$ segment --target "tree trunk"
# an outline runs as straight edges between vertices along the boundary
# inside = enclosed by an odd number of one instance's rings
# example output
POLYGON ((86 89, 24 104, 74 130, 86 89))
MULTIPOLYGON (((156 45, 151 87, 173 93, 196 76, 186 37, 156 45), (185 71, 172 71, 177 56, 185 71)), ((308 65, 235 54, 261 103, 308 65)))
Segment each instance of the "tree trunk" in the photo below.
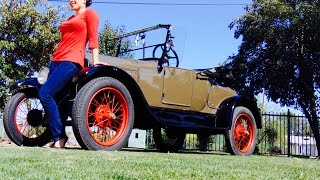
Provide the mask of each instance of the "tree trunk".
POLYGON ((320 143, 319 128, 319 124, 317 115, 316 111, 312 110, 311 114, 307 109, 307 107, 303 107, 303 109, 304 113, 307 118, 311 128, 313 134, 316 142, 317 152, 317 156, 320 157, 320 143))
POLYGON ((317 118, 313 118, 312 122, 309 121, 309 122, 311 126, 312 132, 313 130, 314 137, 316 141, 317 151, 317 155, 318 153, 317 157, 320 157, 320 142, 319 131, 317 118))
POLYGON ((316 142, 317 150, 317 155, 319 158, 320 154, 320 143, 319 128, 319 124, 317 114, 317 108, 316 101, 315 88, 313 78, 313 72, 312 68, 307 65, 310 63, 307 63, 308 58, 304 58, 303 53, 304 55, 303 49, 304 51, 303 44, 301 47, 301 53, 299 58, 303 61, 299 61, 300 73, 300 83, 301 81, 300 88, 300 93, 301 91, 300 97, 298 100, 298 102, 304 113, 304 114, 308 120, 310 126, 316 142))

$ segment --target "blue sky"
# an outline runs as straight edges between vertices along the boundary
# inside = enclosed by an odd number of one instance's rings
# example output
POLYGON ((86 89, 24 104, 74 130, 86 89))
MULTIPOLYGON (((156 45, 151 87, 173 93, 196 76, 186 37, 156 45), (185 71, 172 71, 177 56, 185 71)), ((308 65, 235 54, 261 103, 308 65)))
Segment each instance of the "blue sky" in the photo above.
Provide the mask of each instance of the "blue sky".
MULTIPOLYGON (((110 21, 113 27, 124 25, 128 32, 155 25, 160 24, 173 24, 173 33, 175 37, 175 47, 180 59, 180 67, 190 69, 207 68, 217 66, 227 60, 227 58, 237 52, 239 46, 242 40, 234 38, 234 29, 230 30, 228 26, 234 20, 242 16, 245 12, 245 5, 207 6, 173 6, 125 5, 103 4, 94 4, 94 0, 91 8, 96 10, 100 16, 100 30, 105 21, 110 21)), ((177 0, 173 1, 167 0, 119 0, 113 2, 144 2, 149 3, 153 2, 168 3, 199 3, 244 4, 251 4, 252 0, 177 0)), ((287 107, 280 108, 278 104, 266 101, 266 105, 269 112, 287 111, 287 107)), ((67 3, 49 2, 54 6, 61 4, 69 5, 67 3)), ((262 95, 258 95, 258 99, 262 104, 262 95)), ((292 109, 292 112, 300 113, 292 109)))
MULTIPOLYGON (((237 51, 240 41, 235 39, 233 34, 235 30, 231 30, 227 27, 232 21, 245 13, 243 5, 209 6, 160 6, 138 5, 126 5, 104 4, 94 4, 90 7, 96 10, 100 16, 100 21, 101 29, 104 22, 109 20, 113 27, 124 25, 128 32, 151 26, 158 24, 173 24, 173 33, 175 37, 175 47, 180 59, 180 67, 193 69, 200 68, 206 68, 218 66, 219 63, 223 63, 227 58, 237 51)), ((230 4, 234 3, 249 4, 252 0, 228 0, 224 1, 212 0, 177 0, 173 1, 165 0, 119 0, 118 2, 144 2, 148 3, 152 2, 169 3, 213 3, 230 4)), ((68 3, 49 2, 53 5, 63 4, 68 5, 68 3)))

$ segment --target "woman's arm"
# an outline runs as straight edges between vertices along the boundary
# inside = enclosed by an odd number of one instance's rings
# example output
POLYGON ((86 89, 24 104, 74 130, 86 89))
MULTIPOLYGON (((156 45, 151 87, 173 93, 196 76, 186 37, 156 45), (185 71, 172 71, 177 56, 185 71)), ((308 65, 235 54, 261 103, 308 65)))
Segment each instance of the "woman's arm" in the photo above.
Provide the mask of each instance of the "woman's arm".
POLYGON ((98 48, 94 48, 93 50, 92 48, 92 59, 90 63, 94 65, 95 64, 99 61, 99 49, 98 48))
POLYGON ((98 63, 99 59, 99 51, 98 32, 99 18, 98 14, 92 9, 88 9, 86 12, 86 17, 87 29, 88 35, 87 33, 89 44, 89 48, 92 52, 92 59, 90 63, 94 65, 94 64, 98 63))

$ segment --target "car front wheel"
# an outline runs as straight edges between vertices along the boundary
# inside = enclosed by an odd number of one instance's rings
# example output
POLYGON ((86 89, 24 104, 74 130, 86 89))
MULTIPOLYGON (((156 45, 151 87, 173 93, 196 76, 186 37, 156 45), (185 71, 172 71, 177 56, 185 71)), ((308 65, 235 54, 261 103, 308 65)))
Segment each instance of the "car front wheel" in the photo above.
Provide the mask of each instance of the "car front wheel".
POLYGON ((51 134, 45 122, 44 110, 40 102, 40 101, 34 93, 19 92, 12 96, 6 105, 4 111, 3 120, 4 124, 4 128, 7 134, 11 141, 18 145, 29 146, 42 146, 49 142, 51 138, 51 134))
POLYGON ((113 78, 107 77, 101 77, 92 80, 83 87, 77 95, 74 103, 72 112, 73 124, 73 130, 76 138, 81 147, 92 150, 101 150, 112 151, 119 150, 126 145, 132 130, 134 122, 134 108, 132 99, 130 94, 126 87, 119 81, 113 78))

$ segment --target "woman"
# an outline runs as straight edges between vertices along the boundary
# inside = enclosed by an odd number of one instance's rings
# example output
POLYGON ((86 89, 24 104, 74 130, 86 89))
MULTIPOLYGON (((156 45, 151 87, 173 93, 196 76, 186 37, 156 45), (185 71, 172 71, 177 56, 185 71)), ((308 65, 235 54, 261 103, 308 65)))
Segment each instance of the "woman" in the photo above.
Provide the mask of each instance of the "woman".
POLYGON ((47 116, 49 128, 53 137, 53 143, 50 147, 60 148, 64 147, 68 139, 65 133, 64 127, 62 124, 61 116, 59 113, 58 107, 53 97, 64 88, 69 83, 73 76, 79 72, 84 65, 85 49, 87 42, 89 42, 89 48, 92 52, 92 64, 98 61, 98 30, 99 18, 96 12, 92 9, 88 9, 86 8, 92 4, 92 0, 69 0, 70 8, 76 13, 60 25, 61 40, 56 50, 53 54, 52 59, 49 66, 50 72, 48 79, 44 85, 41 88, 38 95, 47 116))

